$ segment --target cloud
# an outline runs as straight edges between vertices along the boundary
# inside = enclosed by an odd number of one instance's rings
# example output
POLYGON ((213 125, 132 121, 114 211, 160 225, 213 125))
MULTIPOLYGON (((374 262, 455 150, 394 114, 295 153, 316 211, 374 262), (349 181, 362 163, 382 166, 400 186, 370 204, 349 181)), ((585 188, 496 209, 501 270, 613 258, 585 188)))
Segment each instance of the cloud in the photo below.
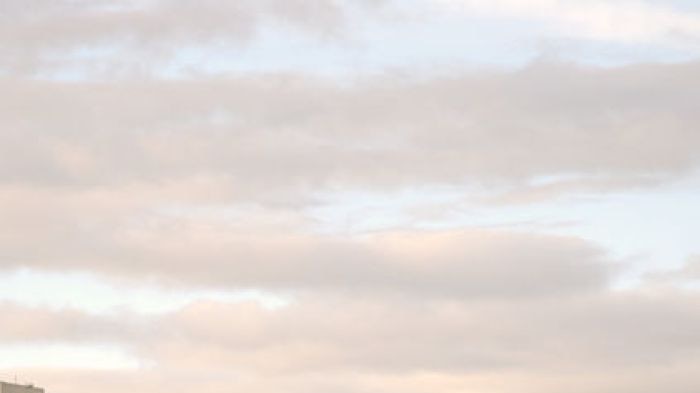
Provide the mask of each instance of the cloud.
MULTIPOLYGON (((420 230, 408 223, 380 231, 326 231, 315 214, 320 206, 338 227, 343 213, 365 223, 375 219, 355 212, 386 214, 385 204, 410 215, 406 194, 428 194, 424 215, 453 213, 457 204, 468 203, 485 223, 507 216, 511 222, 538 222, 514 213, 516 204, 547 201, 559 195, 587 195, 665 185, 699 169, 700 63, 642 64, 611 69, 539 61, 521 69, 357 75, 338 81, 313 76, 317 69, 301 73, 211 74, 202 69, 174 79, 163 76, 191 50, 231 49, 253 44, 271 30, 339 45, 341 41, 393 29, 385 17, 401 17, 409 2, 437 19, 436 2, 259 0, 197 2, 184 0, 74 1, 8 0, 0 3, 0 246, 1 271, 82 272, 76 280, 122 280, 120 288, 137 282, 148 300, 158 303, 163 285, 183 298, 164 307, 123 308, 100 314, 68 308, 31 307, 1 302, 0 341, 14 348, 81 350, 91 358, 108 347, 119 366, 112 370, 24 369, 50 392, 124 391, 177 392, 404 393, 543 393, 696 392, 700 350, 700 327, 697 256, 679 270, 660 273, 630 289, 615 286, 627 267, 610 252, 582 238, 535 232, 529 224, 511 230, 478 227, 420 230), (377 209, 333 210, 364 198, 384 198, 377 209), (288 301, 270 307, 270 297, 280 294, 288 301), (117 57, 135 68, 122 72, 117 57), (246 288, 255 296, 234 296, 246 288)), ((573 37, 638 44, 697 41, 700 18, 656 3, 536 0, 530 1, 452 1, 471 15, 540 23, 556 31, 571 27, 573 37)), ((626 246, 631 234, 609 242, 626 246)), ((51 291, 38 284, 26 291, 51 291)), ((416 28, 418 17, 401 28, 416 28)), ((77 289, 80 295, 106 292, 77 289)))
POLYGON ((312 2, 296 0, 241 0, 230 2, 211 0, 196 1, 186 0, 71 1, 7 0, 0 7, 0 70, 15 75, 41 75, 84 74, 97 74, 112 79, 116 75, 147 75, 161 73, 173 64, 188 63, 203 48, 237 57, 240 49, 262 37, 264 32, 277 31, 285 35, 312 37, 323 43, 342 44, 367 40, 364 22, 371 21, 384 30, 402 28, 400 21, 407 17, 438 25, 441 12, 458 10, 478 21, 500 18, 529 23, 528 35, 546 38, 569 37, 646 45, 654 44, 685 49, 697 49, 700 35, 700 16, 667 3, 641 1, 497 0, 421 0, 409 3, 389 0, 321 0, 312 2), (414 15, 416 7, 423 10, 419 16, 414 15))
MULTIPOLYGON (((0 9, 1 65, 8 72, 19 74, 32 74, 66 64, 78 65, 82 56, 112 55, 112 65, 119 63, 119 56, 129 57, 135 64, 142 64, 146 58, 150 64, 166 64, 175 58, 176 51, 186 46, 209 45, 237 47, 255 38, 262 26, 271 25, 303 34, 323 38, 343 35, 349 6, 344 1, 326 0, 312 2, 271 0, 226 2, 211 0, 200 1, 178 0, 84 1, 11 1, 4 1, 0 9)), ((375 8, 381 1, 360 1, 355 4, 355 9, 375 8)))
POLYGON ((601 250, 579 239, 504 231, 474 230, 433 232, 400 231, 350 236, 304 233, 302 228, 274 230, 275 226, 255 232, 229 225, 227 221, 205 216, 170 216, 144 212, 137 207, 106 204, 99 194, 93 199, 54 201, 54 206, 36 205, 46 199, 40 197, 33 201, 28 198, 6 202, 0 211, 4 225, 0 236, 3 252, 2 266, 7 268, 26 267, 56 271, 75 270, 194 286, 231 289, 258 288, 277 290, 303 290, 385 292, 409 295, 448 297, 490 297, 535 296, 574 293, 607 285, 614 274, 614 268, 601 250))
POLYGON ((134 337, 125 332, 132 331, 140 331, 139 337, 143 337, 146 330, 146 318, 142 317, 131 321, 128 316, 100 316, 89 314, 73 309, 51 309, 39 307, 27 307, 8 302, 1 302, 2 310, 7 313, 8 317, 4 318, 0 331, 0 339, 5 343, 22 343, 46 345, 53 343, 81 343, 94 344, 114 342, 123 342, 134 337))
POLYGON ((455 9, 459 9, 471 15, 492 16, 509 18, 539 23, 554 30, 557 34, 567 37, 645 44, 662 43, 680 46, 688 46, 697 47, 700 42, 700 15, 673 7, 674 2, 632 1, 611 1, 531 0, 526 1, 514 0, 434 0, 435 3, 455 9))
POLYGON ((309 299, 280 310, 270 311, 257 306, 208 303, 194 304, 166 321, 173 328, 162 337, 164 341, 152 347, 159 362, 193 370, 216 364, 235 364, 242 370, 249 368, 264 373, 281 374, 340 369, 380 373, 388 372, 409 373, 417 372, 468 373, 522 370, 536 370, 600 372, 605 370, 666 365, 681 360, 698 360, 697 344, 700 339, 696 331, 700 321, 690 310, 697 306, 698 299, 696 295, 646 296, 642 293, 603 293, 590 296, 541 300, 510 300, 503 302, 436 303, 358 297, 354 300, 331 297, 330 301, 309 299), (191 353, 191 357, 182 357, 177 353, 191 353))
POLYGON ((683 268, 678 272, 685 278, 693 280, 700 280, 700 255, 694 255, 689 257, 687 262, 683 268))
POLYGON ((644 278, 646 279, 648 285, 654 285, 664 287, 673 287, 679 285, 688 284, 693 285, 700 281, 700 255, 690 255, 683 265, 675 269, 659 270, 647 273, 644 278))
MULTIPOLYGON (((457 302, 354 295, 300 297, 296 303, 274 311, 252 303, 196 302, 178 311, 153 318, 141 329, 110 318, 114 328, 106 331, 100 322, 92 326, 109 343, 119 342, 131 348, 131 355, 150 365, 137 371, 86 372, 79 385, 62 379, 75 371, 32 370, 28 372, 60 391, 65 386, 78 393, 89 390, 92 384, 102 384, 108 389, 124 388, 138 382, 152 391, 183 391, 202 384, 214 392, 245 388, 261 392, 274 391, 284 387, 293 392, 345 391, 349 392, 390 391, 430 392, 439 387, 449 391, 477 390, 491 393, 585 391, 608 393, 619 391, 651 392, 665 384, 682 393, 695 386, 692 375, 700 361, 700 320, 694 311, 700 301, 695 291, 652 292, 640 290, 616 291, 604 290, 582 296, 457 302)), ((68 342, 84 343, 84 336, 71 334, 68 342)), ((45 315, 33 324, 52 322, 45 315)))
POLYGON ((348 372, 314 373, 302 376, 297 375, 281 376, 273 378, 252 378, 228 372, 214 372, 194 375, 186 370, 123 372, 88 372, 40 370, 29 370, 23 371, 40 377, 59 392, 74 391, 78 392, 99 390, 108 393, 142 389, 153 393, 169 392, 184 393, 192 389, 205 389, 209 392, 224 393, 236 389, 266 393, 273 393, 281 389, 293 393, 390 393, 398 391, 410 393, 427 393, 437 391, 455 393, 470 391, 501 393, 557 393, 564 391, 575 393, 614 393, 625 391, 652 393, 665 389, 681 393, 694 393, 696 364, 687 363, 666 368, 631 370, 614 374, 577 373, 554 375, 550 372, 528 373, 496 373, 484 375, 455 375, 436 373, 418 373, 407 375, 371 375, 348 372), (227 376, 236 382, 223 383, 227 376), (80 390, 75 389, 75 381, 80 381, 80 390))
POLYGON ((381 192, 440 186, 485 185, 488 190, 506 190, 505 202, 555 193, 609 190, 640 186, 637 179, 654 179, 653 185, 697 169, 700 138, 695 131, 698 63, 677 65, 646 65, 609 69, 537 64, 517 72, 478 72, 420 80, 386 76, 368 77, 348 86, 304 76, 268 75, 173 81, 57 82, 4 79, 0 139, 0 240, 3 266, 82 270, 133 277, 149 277, 191 285, 233 288, 261 286, 275 290, 324 289, 402 292, 441 297, 499 297, 575 293, 607 285, 612 273, 603 266, 610 263, 596 247, 573 239, 492 231, 469 230, 450 233, 417 233, 399 230, 385 234, 321 235, 307 209, 321 193, 371 190, 381 192), (538 179, 573 174, 575 180, 554 186, 534 187, 538 179))
POLYGON ((691 125, 697 122, 697 114, 691 103, 698 100, 697 63, 678 65, 647 65, 602 69, 538 63, 521 71, 496 73, 477 72, 418 81, 410 78, 369 77, 345 87, 327 80, 287 75, 201 79, 186 81, 149 81, 114 83, 72 83, 2 80, 0 84, 7 93, 3 102, 0 182, 12 184, 91 186, 208 182, 230 199, 288 201, 329 190, 370 188, 377 191, 427 185, 524 184, 536 177, 565 174, 606 179, 605 187, 634 178, 673 176, 696 168, 700 139, 691 125))

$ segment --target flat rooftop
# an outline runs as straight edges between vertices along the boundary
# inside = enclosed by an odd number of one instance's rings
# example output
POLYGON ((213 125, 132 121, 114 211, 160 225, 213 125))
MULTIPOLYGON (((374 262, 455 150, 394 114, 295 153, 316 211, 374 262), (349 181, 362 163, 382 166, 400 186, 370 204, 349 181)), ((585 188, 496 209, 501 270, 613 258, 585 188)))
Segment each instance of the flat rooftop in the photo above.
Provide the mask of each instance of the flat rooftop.
POLYGON ((0 381, 0 393, 44 393, 44 389, 35 386, 30 384, 18 384, 0 381))

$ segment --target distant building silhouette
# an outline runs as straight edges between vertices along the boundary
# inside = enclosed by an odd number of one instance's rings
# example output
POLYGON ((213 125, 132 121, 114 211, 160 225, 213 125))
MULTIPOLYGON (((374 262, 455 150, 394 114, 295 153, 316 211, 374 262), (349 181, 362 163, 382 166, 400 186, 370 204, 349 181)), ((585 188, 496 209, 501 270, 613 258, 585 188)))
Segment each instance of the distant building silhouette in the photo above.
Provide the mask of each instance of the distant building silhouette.
POLYGON ((44 393, 44 389, 36 387, 30 384, 28 385, 24 385, 4 382, 0 381, 0 393, 44 393))

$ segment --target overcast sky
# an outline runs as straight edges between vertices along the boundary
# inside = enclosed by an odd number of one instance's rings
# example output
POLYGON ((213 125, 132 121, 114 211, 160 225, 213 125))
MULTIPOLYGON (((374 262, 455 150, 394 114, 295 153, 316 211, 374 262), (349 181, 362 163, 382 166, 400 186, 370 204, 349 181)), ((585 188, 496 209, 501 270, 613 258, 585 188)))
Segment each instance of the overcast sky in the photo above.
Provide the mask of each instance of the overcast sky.
POLYGON ((687 0, 0 0, 0 380, 36 383, 51 393, 125 392, 378 393, 695 393, 700 391, 700 139, 700 2, 687 0))

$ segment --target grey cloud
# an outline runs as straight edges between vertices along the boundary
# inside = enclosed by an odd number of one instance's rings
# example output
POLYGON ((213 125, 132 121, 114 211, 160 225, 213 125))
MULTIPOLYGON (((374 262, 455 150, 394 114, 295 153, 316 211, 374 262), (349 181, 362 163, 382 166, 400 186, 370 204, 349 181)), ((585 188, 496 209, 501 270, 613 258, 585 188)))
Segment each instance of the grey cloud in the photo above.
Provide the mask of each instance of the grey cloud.
POLYGON ((488 393, 559 393, 563 391, 573 393, 618 393, 622 392, 651 393, 666 390, 676 393, 694 393, 697 389, 696 373, 697 363, 687 362, 682 364, 661 368, 634 369, 612 373, 588 373, 554 374, 550 371, 519 373, 494 373, 483 375, 461 375, 438 373, 416 373, 407 375, 387 374, 359 374, 355 372, 334 372, 299 374, 262 378, 239 374, 230 369, 193 374, 191 370, 183 369, 123 371, 53 370, 20 370, 25 374, 34 376, 60 392, 88 392, 97 390, 108 393, 142 389, 153 393, 185 393, 194 389, 202 389, 214 393, 226 393, 234 389, 264 393, 274 393, 281 389, 291 393, 393 393, 399 391, 409 393, 429 393, 437 390, 450 393, 473 391, 488 393), (80 381, 80 386, 76 387, 76 381, 80 381))
POLYGON ((672 269, 651 271, 645 275, 646 283, 647 285, 656 286, 675 286, 679 284, 692 284, 700 281, 700 255, 691 255, 680 268, 672 269))
POLYGON ((614 275, 614 268, 601 250, 579 239, 502 231, 472 230, 445 232, 396 232, 349 236, 304 233, 299 228, 288 230, 263 229, 259 232, 247 233, 245 228, 237 229, 222 221, 206 217, 166 216, 151 213, 129 200, 103 199, 104 195, 96 194, 90 198, 61 200, 59 194, 48 205, 43 197, 33 199, 18 194, 17 199, 5 198, 0 214, 3 224, 0 228, 0 241, 3 250, 2 265, 9 268, 20 266, 61 271, 69 269, 140 278, 153 278, 167 283, 224 288, 264 288, 276 290, 306 290, 394 292, 444 297, 484 297, 537 296, 582 292, 606 286, 614 275))
POLYGON ((459 235, 421 255, 403 255, 385 246, 409 248, 440 238, 425 233, 392 246, 392 236, 338 237, 309 235, 315 226, 300 208, 320 192, 373 189, 377 192, 442 184, 456 186, 478 183, 525 192, 560 192, 561 187, 539 189, 529 184, 539 177, 574 174, 583 181, 563 184, 563 188, 602 190, 640 184, 636 179, 668 179, 697 167, 698 134, 694 131, 697 63, 598 69, 538 64, 516 73, 477 73, 418 81, 386 76, 366 79, 344 87, 322 79, 286 75, 180 81, 80 83, 4 80, 1 143, 3 265, 23 265, 57 269, 68 268, 160 277, 167 280, 217 286, 268 286, 279 289, 320 288, 386 289, 454 296, 504 296, 574 292, 605 285, 610 276, 595 248, 575 241, 509 234, 499 235, 485 249, 473 232, 459 235), (245 228, 231 224, 237 220, 169 216, 162 210, 173 204, 185 211, 213 205, 239 209, 251 204, 293 213, 290 222, 245 235, 245 228), (438 263, 434 273, 420 267, 438 263))
MULTIPOLYGON (((398 380, 407 381, 406 390, 413 392, 431 392, 438 386, 451 386, 456 390, 477 390, 491 393, 585 391, 603 392, 630 391, 651 392, 665 384, 680 392, 688 392, 697 386, 692 372, 700 362, 700 320, 696 312, 699 300, 696 292, 676 291, 663 293, 634 290, 614 292, 606 290, 584 296, 543 299, 510 299, 505 301, 448 302, 399 298, 349 296, 299 297, 297 303, 274 311, 249 303, 197 302, 177 312, 151 319, 148 331, 138 331, 127 325, 110 333, 112 342, 121 342, 133 349, 132 353, 154 365, 138 373, 143 380, 169 378, 183 389, 203 383, 217 391, 247 387, 260 391, 273 391, 294 380, 292 391, 334 391, 345 388, 348 392, 391 391, 397 387, 398 380), (373 378, 378 383, 373 390, 368 384, 373 378)), ((130 374, 124 370, 101 375, 100 381, 130 374)), ((72 383, 72 390, 79 393, 88 388, 72 383)), ((129 383, 128 377, 117 382, 118 386, 129 383)), ((50 376, 53 371, 31 372, 50 376)))
POLYGON ((500 184, 527 186, 536 176, 578 174, 592 190, 629 184, 631 179, 653 178, 655 182, 696 168, 700 140, 692 125, 697 121, 698 63, 679 65, 652 65, 605 69, 537 64, 516 73, 475 73, 420 81, 388 77, 368 78, 344 87, 325 80, 288 75, 150 82, 88 83, 29 82, 6 79, 1 82, 4 91, 1 182, 10 183, 52 184, 73 186, 183 181, 207 175, 233 190, 231 198, 250 200, 293 200, 326 190, 371 188, 375 190, 429 185, 500 184))
POLYGON ((463 373, 485 371, 540 370, 597 372, 620 369, 669 365, 684 360, 700 361, 698 326, 700 319, 693 311, 698 305, 697 294, 676 292, 669 295, 649 294, 634 291, 617 293, 603 291, 595 295, 545 300, 511 300, 499 302, 435 303, 357 297, 353 300, 332 297, 326 300, 304 298, 297 304, 276 311, 265 310, 251 305, 195 304, 167 319, 174 342, 165 334, 163 342, 152 347, 161 362, 195 368, 214 363, 248 365, 253 369, 275 374, 327 368, 353 368, 367 372, 380 370, 405 372, 426 371, 463 373), (203 357, 182 358, 172 351, 197 353, 203 357), (287 358, 299 356, 297 362, 287 358))
MULTIPOLYGON (((146 58, 150 69, 156 64, 168 64, 184 45, 212 45, 221 47, 242 44, 254 38, 263 24, 281 27, 320 37, 342 36, 349 3, 337 0, 307 1, 289 0, 227 1, 207 0, 203 1, 181 0, 87 1, 11 1, 4 1, 0 9, 0 33, 2 45, 0 66, 12 74, 33 74, 64 65, 85 66, 78 61, 86 54, 108 53, 117 49, 117 55, 102 65, 117 65, 122 57, 128 57, 134 65, 143 64, 146 58)), ((381 2, 373 1, 355 2, 356 9, 373 8, 381 2)))
POLYGON ((427 76, 365 75, 340 82, 298 74, 218 75, 166 80, 146 76, 187 45, 220 45, 227 48, 249 42, 264 28, 273 26, 316 37, 343 37, 352 21, 385 2, 275 0, 247 1, 6 1, 0 2, 0 243, 0 268, 6 271, 20 267, 58 272, 83 271, 183 289, 255 290, 291 295, 292 303, 273 310, 254 303, 195 302, 176 312, 147 316, 124 310, 106 316, 1 303, 0 342, 24 345, 117 343, 149 366, 133 371, 26 370, 51 392, 124 391, 178 392, 405 393, 606 393, 697 392, 700 361, 699 291, 676 285, 698 279, 696 258, 678 271, 663 273, 660 281, 625 290, 611 289, 621 265, 597 246, 579 238, 481 228, 429 231, 406 229, 372 233, 322 234, 308 209, 323 195, 371 191, 379 195, 438 188, 488 190, 487 203, 510 204, 545 200, 566 193, 597 193, 660 185, 699 168, 698 103, 700 99, 700 63, 636 65, 611 69, 539 62, 517 71, 433 73, 427 76), (102 51, 142 62, 145 73, 127 72, 107 81, 40 80, 43 72, 57 78, 70 62, 85 62, 102 51))
POLYGON ((186 369, 167 370, 129 371, 122 372, 73 370, 22 370, 24 374, 35 376, 60 392, 88 392, 97 390, 107 393, 116 393, 124 391, 141 389, 156 393, 167 392, 185 393, 194 389, 202 389, 214 393, 229 393, 232 388, 263 393, 274 393, 281 389, 291 393, 392 393, 398 391, 409 393, 429 393, 438 390, 450 393, 473 391, 488 393, 559 393, 563 391, 573 393, 618 393, 622 392, 655 393, 661 390, 668 390, 677 393, 693 393, 697 390, 696 379, 697 364, 690 362, 661 369, 640 369, 623 372, 595 374, 591 373, 553 374, 547 371, 522 373, 496 373, 485 375, 460 375, 436 373, 417 373, 409 375, 375 374, 361 374, 350 372, 331 372, 261 378, 242 376, 232 371, 215 371, 194 375, 186 369), (76 381, 80 381, 80 387, 75 386, 76 381))
POLYGON ((550 201, 562 196, 581 194, 597 195, 622 191, 640 190, 657 186, 661 186, 669 179, 665 175, 648 175, 646 176, 630 176, 626 178, 602 176, 587 176, 579 177, 573 176, 569 178, 557 179, 537 184, 521 184, 514 186, 509 191, 507 188, 494 191, 489 195, 470 198, 470 202, 495 206, 525 204, 550 201))
POLYGON ((0 307, 4 314, 0 328, 0 341, 7 343, 24 343, 44 345, 54 343, 92 343, 123 342, 133 339, 144 339, 149 333, 148 324, 149 318, 144 316, 124 315, 100 316, 88 314, 76 309, 52 309, 41 307, 30 307, 22 306, 8 302, 0 302, 0 307))
POLYGON ((681 277, 692 280, 700 280, 700 255, 694 255, 689 257, 686 264, 680 271, 681 277))
POLYGON ((611 275, 596 247, 568 239, 496 233, 493 242, 481 244, 479 232, 456 234, 442 245, 434 234, 394 234, 351 238, 310 235, 315 226, 300 208, 320 192, 373 189, 377 192, 442 184, 456 186, 476 183, 530 192, 532 179, 571 173, 585 180, 563 185, 574 190, 606 190, 621 184, 638 186, 636 179, 668 179, 697 167, 698 135, 694 130, 698 63, 679 65, 648 65, 605 70, 539 63, 515 73, 475 73, 419 81, 385 76, 360 80, 348 87, 309 77, 285 75, 172 81, 141 81, 106 83, 69 83, 4 79, 0 166, 3 265, 67 268, 140 276, 144 275, 193 284, 232 287, 383 289, 448 296, 511 296, 576 292, 605 286, 611 275), (162 213, 170 205, 182 206, 185 212, 212 205, 239 209, 250 204, 292 213, 289 222, 249 234, 231 222, 251 219, 253 212, 234 219, 178 217, 162 213), (423 254, 406 255, 396 250, 437 242, 423 254))

